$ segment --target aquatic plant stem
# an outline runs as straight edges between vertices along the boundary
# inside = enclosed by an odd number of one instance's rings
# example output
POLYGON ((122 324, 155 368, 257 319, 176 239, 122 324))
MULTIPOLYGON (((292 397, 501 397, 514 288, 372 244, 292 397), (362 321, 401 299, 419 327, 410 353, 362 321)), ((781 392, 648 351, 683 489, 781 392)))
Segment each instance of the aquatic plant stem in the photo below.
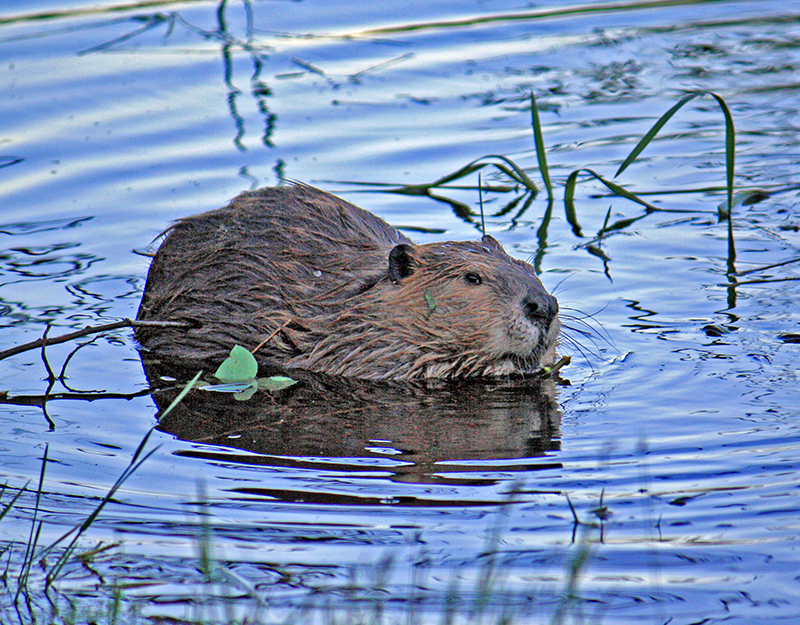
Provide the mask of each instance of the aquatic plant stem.
POLYGON ((19 597, 27 586, 27 582, 34 559, 34 554, 42 527, 42 523, 40 520, 37 530, 37 517, 39 512, 44 480, 48 459, 49 444, 46 444, 42 459, 42 463, 36 495, 33 518, 31 522, 31 530, 23 560, 22 569, 19 576, 17 584, 17 588, 14 599, 14 604, 17 605, 19 597))
POLYGON ((538 163, 543 182, 547 191, 549 201, 552 202, 554 198, 553 188, 549 173, 549 168, 547 162, 543 136, 537 103, 533 92, 531 92, 531 121, 534 134, 534 140, 537 156, 538 163))
MULTIPOLYGON (((113 498, 117 491, 130 476, 159 449, 158 445, 144 454, 144 450, 150 437, 155 430, 155 425, 144 436, 134 453, 128 465, 94 510, 82 523, 68 531, 49 546, 45 551, 51 550, 70 535, 74 534, 69 544, 46 576, 46 585, 50 587, 72 554, 80 537, 91 525, 108 502, 113 498)), ((164 412, 161 416, 165 416, 181 401, 202 375, 200 370, 164 412)))
POLYGON ((697 97, 708 95, 714 98, 722 110, 725 120, 725 129, 726 185, 727 197, 728 255, 727 259, 729 276, 735 273, 735 265, 736 255, 732 222, 734 187, 735 159, 735 129, 732 115, 730 109, 724 99, 719 95, 710 91, 695 91, 686 95, 661 116, 651 128, 636 145, 620 166, 614 176, 615 178, 620 174, 633 162, 669 120, 686 104, 697 97))
POLYGON ((486 236, 485 219, 484 207, 483 202, 483 192, 481 175, 482 174, 478 173, 478 182, 479 200, 481 223, 481 230, 482 236, 486 236))

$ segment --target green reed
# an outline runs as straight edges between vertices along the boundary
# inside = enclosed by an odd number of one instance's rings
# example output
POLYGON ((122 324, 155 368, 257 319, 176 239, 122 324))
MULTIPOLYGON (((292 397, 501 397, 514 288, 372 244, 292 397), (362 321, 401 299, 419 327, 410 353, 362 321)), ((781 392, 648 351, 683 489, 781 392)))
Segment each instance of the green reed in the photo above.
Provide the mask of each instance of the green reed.
MULTIPOLYGON (((727 200, 718 208, 719 217, 727 221, 728 259, 728 276, 734 276, 736 257, 732 217, 735 205, 765 193, 760 189, 734 194, 736 132, 730 109, 722 96, 710 91, 693 91, 683 97, 660 116, 636 144, 611 176, 588 168, 580 168, 572 171, 563 179, 563 197, 565 216, 574 234, 580 238, 585 238, 578 214, 576 195, 578 184, 593 180, 602 184, 615 196, 631 201, 644 209, 642 215, 627 217, 611 222, 609 210, 600 229, 584 247, 592 251, 594 242, 600 241, 607 234, 624 229, 653 213, 692 213, 697 211, 671 207, 659 207, 645 199, 642 193, 635 193, 615 179, 637 161, 645 150, 658 136, 666 124, 682 109, 697 98, 710 97, 716 101, 722 112, 725 128, 724 150, 725 158, 725 187, 680 189, 663 193, 701 193, 723 189, 727 200)), ((486 167, 493 167, 506 176, 511 185, 478 183, 481 191, 508 192, 521 188, 528 197, 516 213, 516 218, 529 209, 540 189, 524 167, 505 156, 486 155, 472 161, 450 173, 428 183, 404 185, 379 185, 391 193, 426 196, 451 204, 457 215, 472 222, 473 213, 469 207, 441 194, 443 190, 467 189, 473 187, 452 185, 486 167)), ((547 207, 537 233, 540 250, 546 247, 546 238, 555 198, 555 184, 548 165, 544 134, 537 102, 533 92, 530 97, 531 124, 539 174, 547 194, 547 207)), ((494 216, 502 216, 517 208, 520 198, 516 198, 494 216)))

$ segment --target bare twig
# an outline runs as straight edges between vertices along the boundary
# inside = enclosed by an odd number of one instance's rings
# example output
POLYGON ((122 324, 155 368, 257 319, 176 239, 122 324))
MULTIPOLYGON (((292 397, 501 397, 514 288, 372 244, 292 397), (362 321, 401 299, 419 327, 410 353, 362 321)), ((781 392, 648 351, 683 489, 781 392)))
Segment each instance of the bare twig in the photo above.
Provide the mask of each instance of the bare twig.
POLYGON ((52 345, 67 342, 71 340, 85 336, 109 331, 125 327, 139 328, 140 327, 167 327, 190 328, 191 324, 182 322, 160 321, 142 321, 126 318, 119 321, 97 326, 89 326, 77 331, 52 338, 46 337, 24 344, 0 352, 0 361, 14 355, 39 348, 45 345, 52 345))
POLYGON ((740 276, 746 275, 752 273, 762 271, 779 267, 798 262, 800 262, 800 258, 794 258, 780 262, 762 266, 747 270, 742 271, 738 271, 735 275, 740 276))
POLYGON ((281 332, 290 324, 292 323, 293 319, 289 319, 280 326, 273 331, 268 337, 258 344, 255 348, 251 350, 251 353, 254 354, 265 345, 281 332))
POLYGON ((41 346, 41 357, 48 374, 47 380, 51 385, 56 379, 55 375, 51 368, 46 356, 45 348, 49 343, 48 334, 53 325, 48 323, 39 342, 41 346))

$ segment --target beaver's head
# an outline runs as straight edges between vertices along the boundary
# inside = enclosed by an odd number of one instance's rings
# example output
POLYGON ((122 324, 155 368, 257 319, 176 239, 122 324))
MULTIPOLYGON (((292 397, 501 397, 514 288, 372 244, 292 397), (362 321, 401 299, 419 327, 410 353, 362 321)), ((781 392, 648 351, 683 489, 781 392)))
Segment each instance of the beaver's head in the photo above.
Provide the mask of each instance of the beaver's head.
POLYGON ((416 373, 424 377, 491 376, 534 371, 553 357, 559 329, 558 302, 546 290, 530 265, 509 256, 494 238, 485 235, 480 241, 435 243, 422 245, 399 244, 390 251, 388 275, 391 283, 382 293, 387 331, 396 333, 420 348, 419 357, 415 365, 416 373))

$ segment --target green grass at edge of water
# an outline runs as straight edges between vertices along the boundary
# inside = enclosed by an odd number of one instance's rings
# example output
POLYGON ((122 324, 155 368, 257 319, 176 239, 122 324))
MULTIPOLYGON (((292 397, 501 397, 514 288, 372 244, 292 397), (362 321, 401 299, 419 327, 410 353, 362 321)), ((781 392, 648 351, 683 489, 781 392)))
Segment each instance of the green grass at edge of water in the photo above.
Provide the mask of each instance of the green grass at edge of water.
MULTIPOLYGON (((224 623, 229 625, 251 623, 276 623, 297 624, 323 622, 345 625, 405 623, 409 625, 430 621, 430 611, 419 611, 420 595, 401 598, 406 610, 398 617, 396 596, 391 597, 393 608, 388 610, 387 580, 399 564, 390 557, 384 558, 371 567, 373 580, 358 580, 354 570, 349 584, 320 588, 298 607, 290 608, 288 618, 276 620, 268 618, 269 604, 257 589, 223 562, 214 557, 214 531, 209 521, 212 517, 204 490, 199 485, 197 511, 200 520, 197 537, 197 562, 194 568, 200 575, 200 581, 188 579, 184 582, 203 590, 204 594, 196 599, 194 608, 186 605, 186 612, 196 611, 198 616, 189 620, 145 616, 149 599, 127 597, 125 590, 148 585, 138 574, 128 579, 124 575, 95 573, 102 583, 95 588, 96 596, 89 601, 86 589, 62 590, 59 585, 71 586, 69 563, 78 563, 85 570, 109 568, 117 570, 125 566, 113 560, 121 543, 80 550, 77 539, 86 532, 121 485, 157 448, 144 452, 152 430, 142 438, 127 467, 91 514, 52 544, 40 548, 37 538, 44 522, 33 515, 28 541, 4 545, 0 552, 6 561, 0 580, 14 599, 4 607, 13 607, 15 614, 5 616, 4 624, 92 625, 145 624, 168 621, 175 623, 224 623), (327 600, 335 596, 340 604, 342 596, 352 600, 352 608, 333 607, 327 600), (15 549, 26 552, 15 570, 11 551, 15 549), (71 534, 72 539, 66 547, 59 547, 71 534), (243 596, 250 604, 243 609, 241 604, 243 596), (235 601, 225 589, 234 590, 235 601), (105 562, 96 561, 102 553, 105 562)), ((513 611, 499 607, 492 597, 502 589, 504 573, 499 560, 501 539, 509 506, 498 506, 494 524, 487 536, 480 569, 473 589, 465 594, 453 578, 435 621, 445 624, 457 622, 491 625, 515 623, 513 611)), ((557 625, 567 622, 574 610, 580 610, 579 586, 597 542, 591 535, 597 525, 580 521, 567 496, 579 538, 565 567, 562 598, 552 616, 542 621, 557 625)), ((411 593, 425 584, 426 568, 422 558, 413 558, 409 565, 411 593)), ((10 513, 28 489, 27 485, 15 491, 5 486, 0 495, 11 494, 10 500, 0 508, 0 521, 10 513)), ((35 492, 36 512, 44 491, 46 464, 51 461, 46 451, 43 456, 39 484, 35 492)), ((508 503, 512 503, 516 492, 512 487, 508 503)), ((281 574, 288 580, 292 573, 285 571, 281 574)))

